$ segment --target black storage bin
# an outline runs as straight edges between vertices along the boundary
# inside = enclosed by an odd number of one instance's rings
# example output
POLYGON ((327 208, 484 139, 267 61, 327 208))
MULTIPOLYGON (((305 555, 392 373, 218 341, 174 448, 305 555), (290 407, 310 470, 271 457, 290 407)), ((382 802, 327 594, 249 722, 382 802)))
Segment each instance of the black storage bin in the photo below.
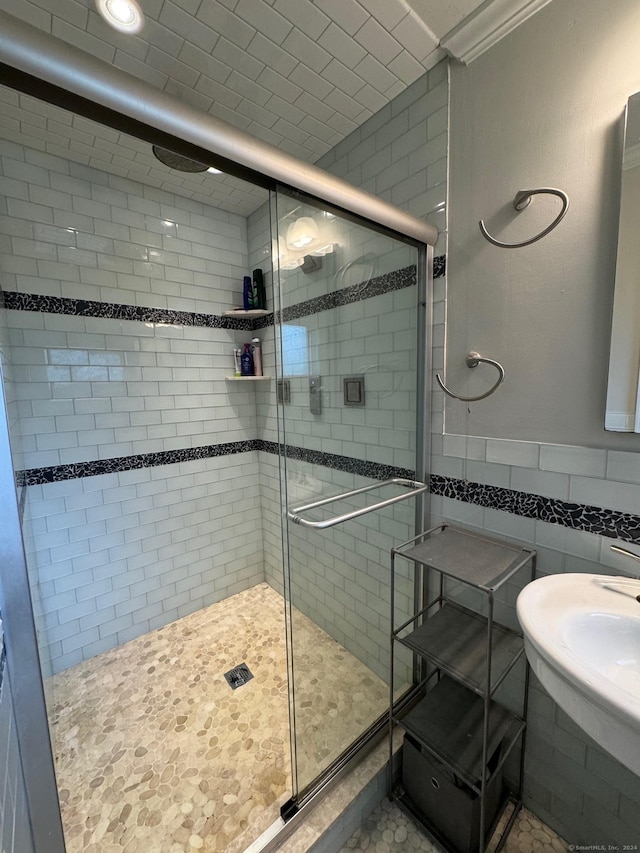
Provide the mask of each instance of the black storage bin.
MULTIPOLYGON (((480 797, 467 785, 456 777, 451 770, 428 753, 409 735, 405 734, 403 750, 403 785, 408 796, 424 815, 427 823, 435 828, 461 853, 477 853, 479 848, 480 818, 480 797)), ((489 832, 502 801, 502 770, 490 776, 485 793, 485 833, 489 832)), ((499 761, 499 747, 488 763, 489 772, 499 761)))

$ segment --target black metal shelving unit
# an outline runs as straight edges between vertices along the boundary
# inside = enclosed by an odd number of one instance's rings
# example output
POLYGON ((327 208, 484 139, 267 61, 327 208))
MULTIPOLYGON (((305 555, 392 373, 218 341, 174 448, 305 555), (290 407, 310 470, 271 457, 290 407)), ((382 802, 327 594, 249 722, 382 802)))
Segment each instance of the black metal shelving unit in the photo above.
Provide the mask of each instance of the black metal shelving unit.
POLYGON ((521 714, 513 713, 495 700, 495 693, 524 654, 523 634, 494 620, 495 594, 522 570, 530 567, 530 581, 535 577, 536 552, 444 523, 429 530, 391 550, 390 712, 389 717, 390 755, 394 725, 400 725, 405 731, 402 786, 391 786, 391 796, 440 844, 453 853, 482 853, 509 801, 514 809, 503 830, 497 850, 502 846, 521 806, 522 795, 529 668, 526 662, 521 714), (395 626, 396 561, 399 556, 423 572, 424 605, 400 626, 395 626), (413 651, 419 679, 409 701, 394 706, 394 656, 397 643, 413 651), (446 595, 446 579, 483 595, 481 612, 466 607, 446 595), (502 767, 518 741, 521 747, 517 791, 503 790, 502 767))

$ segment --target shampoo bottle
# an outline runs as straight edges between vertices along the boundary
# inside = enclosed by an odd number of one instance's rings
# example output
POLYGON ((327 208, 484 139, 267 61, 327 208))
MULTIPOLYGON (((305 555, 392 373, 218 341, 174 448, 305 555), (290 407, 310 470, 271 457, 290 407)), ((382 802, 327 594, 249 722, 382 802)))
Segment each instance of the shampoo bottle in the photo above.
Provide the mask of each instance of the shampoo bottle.
POLYGON ((251 277, 249 276, 244 276, 243 281, 243 304, 244 310, 250 310, 256 307, 254 295, 254 290, 251 277))
POLYGON ((254 370, 253 357, 251 351, 251 345, 245 342, 243 351, 240 358, 241 364, 241 374, 243 377, 254 376, 254 370))

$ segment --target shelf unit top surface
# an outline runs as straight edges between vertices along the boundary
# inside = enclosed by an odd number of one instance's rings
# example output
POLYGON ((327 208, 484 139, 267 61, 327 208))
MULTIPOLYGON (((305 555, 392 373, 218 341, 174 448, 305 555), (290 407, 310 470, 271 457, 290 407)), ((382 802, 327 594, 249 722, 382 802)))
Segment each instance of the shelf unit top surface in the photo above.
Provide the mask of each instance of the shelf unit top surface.
POLYGON ((406 548, 400 548, 395 551, 407 558, 432 568, 446 575, 487 590, 495 590, 536 553, 505 542, 500 542, 463 529, 447 525, 443 525, 429 532, 425 540, 406 548))

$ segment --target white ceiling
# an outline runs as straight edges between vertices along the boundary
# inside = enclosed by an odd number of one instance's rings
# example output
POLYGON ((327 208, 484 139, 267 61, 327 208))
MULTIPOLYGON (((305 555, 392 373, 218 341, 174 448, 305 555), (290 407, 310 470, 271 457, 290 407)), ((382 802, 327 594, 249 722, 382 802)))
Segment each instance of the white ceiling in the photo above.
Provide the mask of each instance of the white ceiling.
MULTIPOLYGON (((111 29, 95 10, 93 0, 4 0, 2 9, 142 79, 213 116, 223 120, 307 162, 315 162, 445 56, 441 42, 464 40, 464 28, 469 22, 476 41, 478 26, 485 34, 494 30, 496 21, 513 17, 514 8, 525 9, 517 24, 550 0, 309 0, 140 0, 147 22, 139 36, 122 35, 111 29)), ((58 137, 46 146, 68 148, 68 156, 88 163, 87 145, 98 144, 98 162, 115 162, 122 174, 129 149, 133 147, 131 176, 141 180, 143 173, 155 187, 168 182, 173 191, 184 185, 186 194, 244 215, 256 206, 253 195, 228 177, 170 175, 148 154, 148 147, 127 140, 118 152, 118 139, 101 137, 98 125, 82 127, 94 141, 83 139, 81 146, 66 120, 60 143, 60 121, 50 115, 42 132, 54 124, 58 137)), ((15 117, 33 133, 33 100, 24 98, 14 107, 15 117)))

